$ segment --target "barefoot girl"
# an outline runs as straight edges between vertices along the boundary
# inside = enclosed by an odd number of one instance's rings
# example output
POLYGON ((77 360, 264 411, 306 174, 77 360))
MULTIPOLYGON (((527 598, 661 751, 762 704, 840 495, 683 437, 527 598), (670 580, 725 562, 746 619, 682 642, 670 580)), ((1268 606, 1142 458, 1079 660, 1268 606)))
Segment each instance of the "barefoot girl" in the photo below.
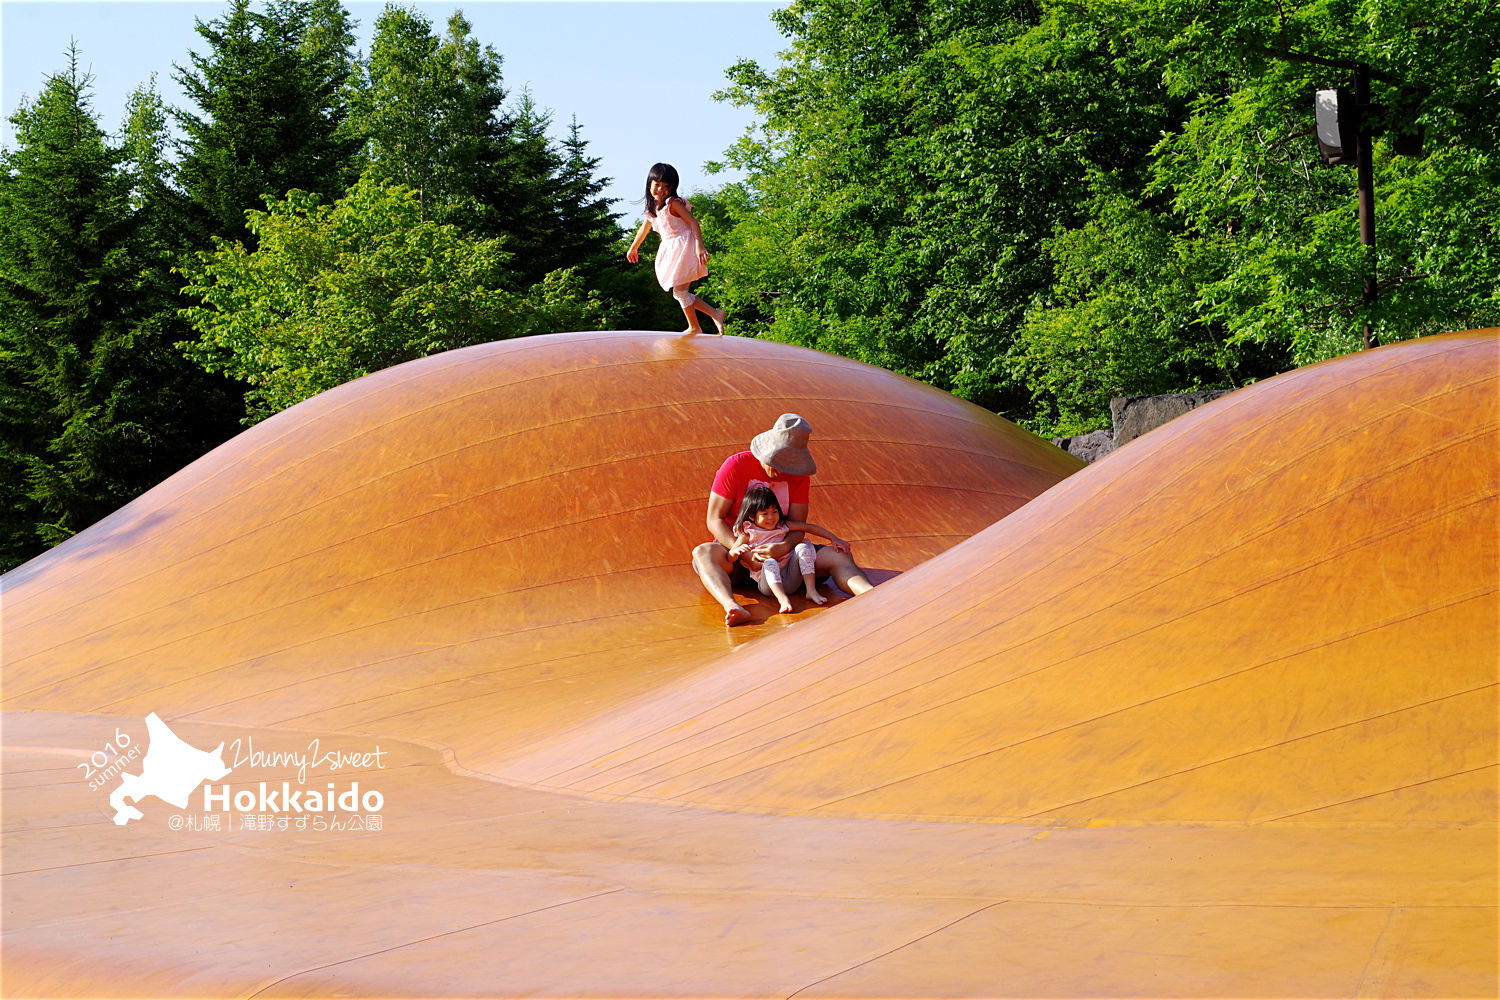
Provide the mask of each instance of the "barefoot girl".
POLYGON ((713 319, 719 335, 723 336, 725 313, 689 291, 689 284, 707 275, 706 264, 708 256, 703 244, 699 225, 692 215, 688 205, 677 193, 679 179, 675 168, 668 164, 657 163, 650 170, 646 185, 646 217, 626 254, 631 264, 638 261, 640 247, 653 227, 661 238, 655 262, 656 276, 663 289, 671 293, 682 309, 687 321, 686 333, 702 333, 697 314, 700 310, 713 319))
POLYGON ((740 560, 750 571, 761 592, 778 598, 780 613, 792 611, 784 578, 793 554, 797 556, 802 583, 810 600, 821 606, 828 599, 817 590, 815 579, 816 550, 812 544, 805 541, 798 543, 792 552, 780 560, 770 559, 757 563, 747 554, 759 546, 780 542, 792 529, 823 537, 836 544, 849 544, 819 525, 786 519, 774 493, 768 486, 756 485, 747 490, 735 527, 735 545, 729 552, 729 558, 740 560))

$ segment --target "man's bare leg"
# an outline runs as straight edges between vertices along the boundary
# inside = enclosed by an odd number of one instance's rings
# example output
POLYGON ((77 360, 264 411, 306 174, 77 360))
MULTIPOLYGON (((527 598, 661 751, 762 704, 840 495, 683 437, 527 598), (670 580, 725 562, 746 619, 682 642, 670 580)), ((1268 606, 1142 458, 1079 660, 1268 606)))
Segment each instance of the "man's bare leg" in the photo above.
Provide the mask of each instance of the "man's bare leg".
POLYGON ((717 542, 705 542, 696 547, 693 552, 693 565, 705 589, 725 610, 725 623, 729 626, 743 624, 751 620, 750 612, 735 600, 732 590, 730 575, 733 565, 724 546, 717 542))
POLYGON ((846 593, 857 596, 873 589, 863 570, 857 566, 849 554, 837 552, 830 546, 825 546, 817 550, 816 569, 817 573, 831 576, 835 584, 846 593))

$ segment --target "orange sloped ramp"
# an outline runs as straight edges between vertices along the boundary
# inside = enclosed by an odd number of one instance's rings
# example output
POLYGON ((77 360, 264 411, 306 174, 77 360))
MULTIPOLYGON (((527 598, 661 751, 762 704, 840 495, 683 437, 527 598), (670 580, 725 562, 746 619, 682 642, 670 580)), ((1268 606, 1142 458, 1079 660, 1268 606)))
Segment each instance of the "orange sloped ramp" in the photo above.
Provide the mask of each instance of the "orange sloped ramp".
MULTIPOLYGON (((1397 345, 1291 373, 1204 407, 1060 483, 990 528, 977 498, 1005 509, 1073 468, 1053 450, 942 396, 863 367, 776 345, 633 335, 576 335, 453 355, 365 380, 282 415, 51 556, 6 578, 3 993, 7 995, 262 996, 1492 996, 1496 994, 1496 466, 1500 340, 1488 330, 1397 345), (844 527, 885 581, 873 593, 783 627, 726 631, 680 563, 719 454, 783 408, 810 416, 821 466, 812 516, 844 527), (153 798, 142 821, 119 828, 73 770, 113 732, 156 710, 195 747, 381 746, 384 761, 353 773, 386 797, 380 830, 171 829, 153 798), (531 485, 559 468, 595 482, 617 461, 650 466, 649 513, 630 521, 640 480, 626 476, 592 503, 531 485), (545 560, 538 533, 645 556, 624 567, 545 560), (630 422, 625 397, 673 432, 634 453, 588 444, 630 422), (748 359, 809 380, 806 405, 741 383, 748 359), (506 401, 537 390, 534 406, 485 405, 498 368, 506 401), (701 453, 675 456, 665 440, 702 442, 701 453), (595 389, 559 388, 595 367, 595 389)), ((294 764, 245 764, 234 780, 296 781, 294 764)))

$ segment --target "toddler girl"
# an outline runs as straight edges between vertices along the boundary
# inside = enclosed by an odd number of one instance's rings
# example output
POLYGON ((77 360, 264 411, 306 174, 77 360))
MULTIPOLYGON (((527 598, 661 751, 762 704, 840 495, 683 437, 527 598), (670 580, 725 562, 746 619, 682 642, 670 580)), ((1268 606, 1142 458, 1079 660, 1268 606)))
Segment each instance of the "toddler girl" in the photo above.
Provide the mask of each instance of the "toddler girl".
MULTIPOLYGON (((793 529, 816 535, 836 544, 848 544, 820 525, 786 519, 774 492, 764 484, 748 488, 735 525, 735 544, 729 553, 730 558, 737 559, 749 570, 761 593, 774 596, 778 599, 780 613, 793 610, 783 578, 793 554, 797 556, 801 579, 810 600, 821 606, 828 599, 817 590, 814 570, 817 549, 805 540, 796 545, 793 552, 778 560, 772 559, 756 562, 750 552, 759 546, 779 542, 793 529)), ((793 578, 793 591, 797 581, 793 578)))

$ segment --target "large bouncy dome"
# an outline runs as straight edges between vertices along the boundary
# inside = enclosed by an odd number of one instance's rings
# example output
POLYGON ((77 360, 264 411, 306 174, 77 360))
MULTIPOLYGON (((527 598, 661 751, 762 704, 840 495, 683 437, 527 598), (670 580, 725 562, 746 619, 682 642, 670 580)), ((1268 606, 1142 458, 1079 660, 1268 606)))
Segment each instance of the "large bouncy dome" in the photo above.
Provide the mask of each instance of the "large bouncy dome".
POLYGON ((1484 330, 1399 344, 1286 374, 1223 397, 1089 467, 974 406, 869 366, 769 342, 638 333, 568 334, 489 345, 402 365, 320 396, 255 427, 96 526, 3 579, 3 980, 5 996, 1493 996, 1497 994, 1497 447, 1500 443, 1500 337, 1484 330), (819 464, 810 516, 849 537, 878 587, 868 595, 782 616, 753 595, 754 624, 728 631, 687 565, 716 465, 787 410, 809 418, 819 464), (164 800, 172 767, 192 793, 164 800))

